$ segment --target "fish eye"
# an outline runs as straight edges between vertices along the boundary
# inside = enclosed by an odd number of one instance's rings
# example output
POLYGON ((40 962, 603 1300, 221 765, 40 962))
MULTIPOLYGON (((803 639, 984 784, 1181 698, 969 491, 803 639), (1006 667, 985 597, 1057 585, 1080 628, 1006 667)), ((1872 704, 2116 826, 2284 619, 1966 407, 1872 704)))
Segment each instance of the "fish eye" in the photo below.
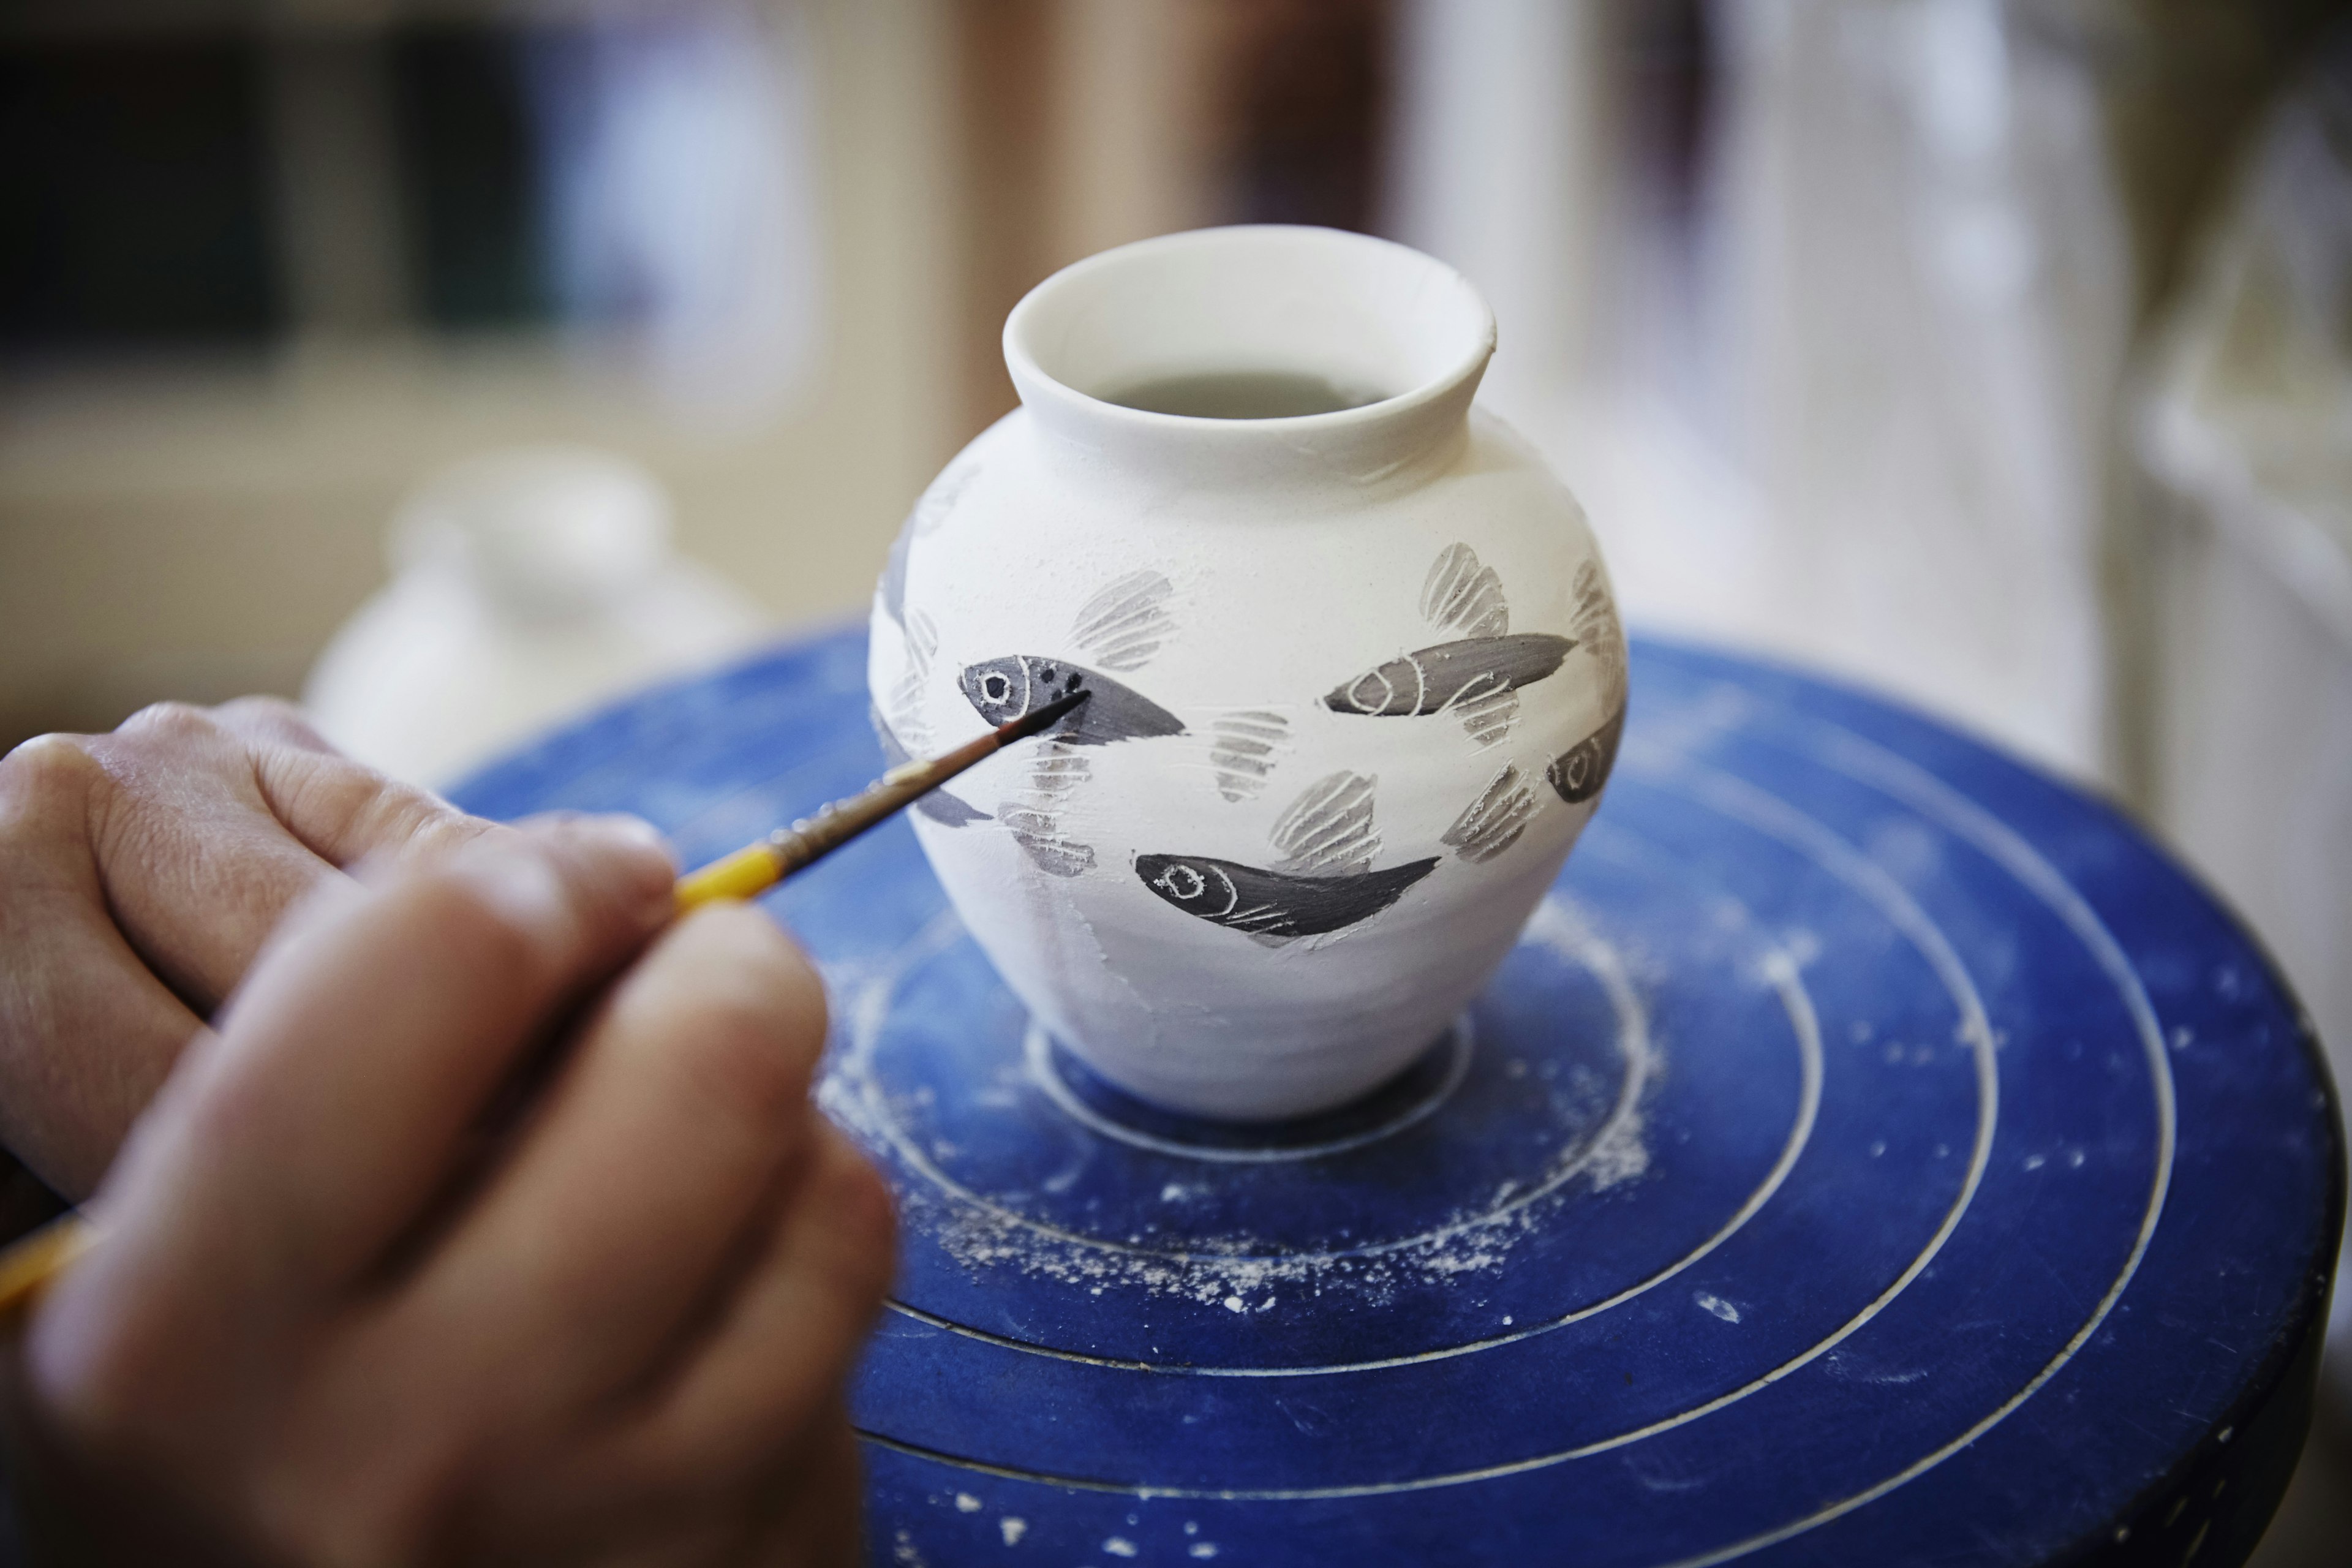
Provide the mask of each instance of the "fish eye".
POLYGON ((1155 881, 1154 885, 1172 898, 1187 902, 1200 896, 1205 889, 1205 879, 1195 868, 1181 864, 1169 866, 1155 881))
POLYGON ((1380 713, 1396 696, 1395 687, 1383 669, 1376 668, 1359 677, 1347 689, 1347 698, 1359 712, 1369 715, 1380 713))
POLYGON ((982 676, 980 683, 981 692, 984 700, 992 704, 1001 704, 1008 700, 1013 690, 1009 679, 1001 672, 992 671, 982 676))

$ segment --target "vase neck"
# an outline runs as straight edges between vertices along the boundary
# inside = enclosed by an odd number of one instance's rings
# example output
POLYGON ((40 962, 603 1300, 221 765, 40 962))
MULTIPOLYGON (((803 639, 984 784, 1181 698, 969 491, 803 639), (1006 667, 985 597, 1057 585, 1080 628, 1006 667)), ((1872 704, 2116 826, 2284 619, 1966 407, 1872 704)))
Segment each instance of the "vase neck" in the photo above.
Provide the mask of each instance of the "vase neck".
POLYGON ((1336 230, 1256 225, 1181 233, 1110 250, 1054 274, 1022 300, 1006 322, 1003 348, 1013 381, 1054 459, 1192 489, 1380 484, 1445 461, 1466 437, 1466 416, 1496 341, 1492 314, 1468 281, 1442 263, 1397 244, 1336 230))

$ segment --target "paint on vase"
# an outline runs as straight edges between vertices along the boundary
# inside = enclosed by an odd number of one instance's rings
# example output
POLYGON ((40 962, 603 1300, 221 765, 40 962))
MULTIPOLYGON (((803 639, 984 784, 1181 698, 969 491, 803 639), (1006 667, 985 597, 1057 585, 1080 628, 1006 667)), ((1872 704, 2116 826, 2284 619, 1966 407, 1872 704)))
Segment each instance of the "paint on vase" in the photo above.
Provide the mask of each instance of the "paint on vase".
MULTIPOLYGON (((1441 552, 1425 580, 1420 605, 1422 616, 1435 628, 1470 637, 1502 637, 1509 632, 1509 609, 1497 572, 1481 563, 1474 549, 1458 542, 1441 552)), ((1464 697, 1454 709, 1474 742, 1484 750, 1506 741, 1517 719, 1518 698, 1508 687, 1492 686, 1464 697)))
POLYGON ((1516 689, 1553 674, 1577 643, 1572 639, 1548 634, 1518 634, 1471 638, 1425 647, 1384 663, 1332 689, 1322 700, 1334 712, 1377 717, 1429 715, 1516 689))
POLYGON ((1580 644, 1603 669, 1605 708, 1622 708, 1627 694, 1628 678, 1625 645, 1615 605, 1597 562, 1588 560, 1579 567, 1571 586, 1575 603, 1570 625, 1580 644))
POLYGON ((1271 868, 1279 874, 1328 877, 1368 872, 1382 844, 1373 824, 1377 779, 1343 771, 1328 776, 1308 786, 1277 819, 1268 837, 1279 857, 1271 868))
POLYGON ((1607 721, 1549 764, 1546 776, 1564 801, 1575 805, 1597 797, 1612 771, 1625 721, 1626 709, 1621 704, 1607 721))
POLYGON ((981 471, 978 463, 961 457, 941 472, 919 500, 891 545, 877 587, 877 601, 886 615, 903 625, 907 577, 913 541, 938 531, 981 471))
POLYGON ((1245 710, 1226 713, 1213 722, 1211 756, 1219 794, 1227 802, 1237 803, 1256 798, 1264 791, 1283 751, 1289 745, 1289 721, 1282 713, 1270 710, 1245 710))
POLYGON ((1249 935, 1266 946, 1345 930, 1384 910, 1437 864, 1436 857, 1379 871, 1370 868, 1382 845, 1373 822, 1377 779, 1343 771, 1312 783, 1277 819, 1269 836, 1277 858, 1265 868, 1210 857, 1146 854, 1136 858, 1137 875, 1165 902, 1215 924, 1249 935))
POLYGON ((1073 643, 1098 668, 1126 674, 1142 667, 1175 632, 1176 624, 1167 606, 1173 590, 1166 576, 1147 569, 1123 576, 1098 592, 1080 608, 1073 630, 1073 643))
POLYGON ((966 699, 986 721, 993 726, 1022 718, 1035 708, 1081 689, 1092 693, 1089 699, 1044 733, 1070 745, 1086 746, 1148 737, 1182 735, 1188 731, 1175 716, 1130 688, 1091 668, 1044 656, 1013 654, 973 664, 962 669, 958 682, 966 699))
POLYGON ((1468 864, 1482 864, 1499 856, 1518 840, 1536 805, 1536 798, 1515 765, 1506 765, 1440 838, 1442 843, 1455 849, 1459 858, 1468 864))
POLYGON ((1433 626, 1470 637, 1497 637, 1509 632, 1509 613, 1498 574, 1483 564, 1470 546, 1457 542, 1440 552, 1425 582, 1420 604, 1421 613, 1433 626))
MULTIPOLYGON (((936 739, 922 709, 922 689, 929 680, 938 639, 935 627, 925 614, 916 610, 901 619, 902 671, 887 693, 888 711, 877 703, 870 708, 870 719, 889 766, 894 767, 933 753, 936 739)), ((952 793, 940 788, 918 798, 914 807, 925 816, 948 827, 959 827, 991 817, 952 793)))
POLYGON ((1097 858, 1092 847, 1069 837, 1063 827, 1062 808, 1068 795, 1089 778, 1092 764, 1063 741, 1048 739, 1030 748, 1026 790, 999 805, 997 816, 1034 863, 1051 876, 1073 879, 1092 868, 1097 858))
MULTIPOLYGON (((974 822, 992 820, 988 813, 982 812, 942 786, 918 797, 913 807, 927 817, 948 827, 961 827, 974 822)), ((915 759, 878 707, 869 707, 870 720, 889 767, 896 768, 915 759)))
POLYGON ((902 622, 902 673, 887 693, 888 711, 892 725, 910 751, 927 755, 933 748, 934 736, 923 710, 922 696, 929 679, 938 641, 936 629, 928 616, 917 610, 902 622))
POLYGON ((1425 647, 1369 670, 1325 695, 1324 704, 1336 712, 1370 716, 1418 716, 1450 710, 1482 750, 1507 740, 1519 712, 1517 689, 1554 673, 1575 641, 1542 634, 1510 635, 1508 602, 1499 574, 1465 543, 1455 542, 1439 552, 1425 577, 1419 601, 1420 615, 1435 630, 1455 634, 1456 639, 1425 647))
POLYGON ((1253 936, 1280 941, 1340 931, 1386 909, 1439 863, 1434 857, 1382 870, 1339 876, 1297 876, 1206 857, 1147 854, 1137 857, 1137 874, 1156 894, 1173 906, 1213 923, 1253 936))

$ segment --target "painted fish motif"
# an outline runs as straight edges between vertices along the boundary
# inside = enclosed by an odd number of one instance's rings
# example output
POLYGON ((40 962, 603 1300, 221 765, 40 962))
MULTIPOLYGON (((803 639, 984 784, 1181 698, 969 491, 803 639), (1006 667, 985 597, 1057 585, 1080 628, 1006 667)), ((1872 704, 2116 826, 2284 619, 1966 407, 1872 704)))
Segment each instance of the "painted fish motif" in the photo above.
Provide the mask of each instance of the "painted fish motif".
POLYGON ((979 465, 967 456, 960 456, 942 471, 924 492, 897 534, 887 554, 885 568, 877 583, 877 599, 883 613, 902 625, 906 622, 905 599, 909 557, 914 541, 939 530, 980 472, 979 465))
POLYGON ((1627 663, 1624 639, 1609 586, 1596 560, 1581 563, 1571 584, 1575 602, 1570 626, 1587 652, 1601 667, 1607 700, 1622 707, 1627 689, 1627 663))
MULTIPOLYGON (((948 827, 960 827, 974 822, 991 820, 989 814, 980 811, 944 788, 936 788, 916 799, 913 809, 948 827)), ((889 766, 895 768, 914 760, 878 708, 869 708, 869 717, 889 766)))
POLYGON ((1383 869, 1336 876, 1286 874, 1206 857, 1146 854, 1135 859, 1136 873, 1153 892, 1173 907, 1223 927, 1275 942, 1339 931, 1385 910, 1439 863, 1433 857, 1383 869))
POLYGON ((1437 864, 1436 857, 1376 871, 1371 868, 1382 847, 1374 821, 1377 778, 1342 771, 1311 783, 1278 817, 1268 837, 1278 858, 1265 868, 1202 856, 1143 855, 1136 859, 1137 873, 1160 898, 1178 908, 1270 946, 1347 928, 1385 909, 1437 864))
POLYGON ((1101 589, 1080 608, 1072 630, 1072 644, 1101 668, 1125 673, 1142 668, 1176 634, 1176 621, 1168 608, 1175 590, 1160 573, 1146 570, 1128 574, 1101 589))
POLYGON ((1572 805, 1591 800, 1602 790, 1613 768, 1627 713, 1622 703, 1610 720, 1552 762, 1545 774, 1562 799, 1572 805))
POLYGON ((1262 795, 1284 752, 1289 748, 1289 721, 1282 712, 1272 710, 1247 710, 1221 714, 1213 723, 1210 758, 1219 793, 1225 801, 1238 803, 1262 795))
POLYGON ((1576 643, 1573 639, 1549 634, 1517 634, 1467 638, 1423 648, 1387 662, 1337 687, 1323 699, 1326 707, 1337 713, 1372 716, 1428 715, 1529 684, 1554 674, 1576 643))
POLYGON ((1441 837, 1441 842, 1456 850, 1462 860, 1479 865, 1502 854, 1518 840, 1536 807, 1536 798, 1514 765, 1507 764, 1441 837))
POLYGON ((1043 733, 1073 746, 1099 745, 1124 740, 1184 734, 1184 726, 1174 715, 1125 685, 1086 667, 1039 656, 1015 654, 969 665, 960 673, 959 683, 965 697, 987 722, 998 725, 1024 716, 1035 708, 1080 689, 1092 693, 1091 698, 1043 733))

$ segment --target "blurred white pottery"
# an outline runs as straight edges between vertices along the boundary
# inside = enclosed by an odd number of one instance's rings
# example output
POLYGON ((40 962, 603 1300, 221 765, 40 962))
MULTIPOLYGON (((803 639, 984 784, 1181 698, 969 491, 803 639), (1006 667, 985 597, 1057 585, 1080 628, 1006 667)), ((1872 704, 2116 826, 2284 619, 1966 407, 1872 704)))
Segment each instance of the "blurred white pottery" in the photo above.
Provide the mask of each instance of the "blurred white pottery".
POLYGON ((628 459, 592 448, 549 446, 509 449, 468 460, 436 475, 404 501, 389 531, 395 580, 345 623, 311 668, 303 699, 325 736, 359 759, 410 781, 437 785, 552 723, 655 679, 714 663, 760 640, 766 618, 745 596, 699 566, 672 554, 670 500, 652 475, 628 459))
POLYGON ((1623 645, 1605 573, 1578 504, 1520 439, 1470 405, 1496 340, 1492 314, 1458 273, 1404 247, 1333 230, 1260 226, 1180 234, 1108 251, 1053 276, 1012 312, 1003 344, 1023 406, 979 437, 934 481, 895 545, 873 612, 869 684, 885 745, 921 755, 1080 685, 1096 695, 1052 732, 992 759, 926 803, 915 829, 965 925, 1044 1026, 1110 1081, 1165 1107, 1225 1119, 1272 1120, 1340 1105, 1394 1075, 1436 1041, 1507 952, 1592 811, 1615 753, 1625 699, 1623 645), (1277 417, 1204 417, 1118 404, 1299 405, 1333 410, 1277 417))

